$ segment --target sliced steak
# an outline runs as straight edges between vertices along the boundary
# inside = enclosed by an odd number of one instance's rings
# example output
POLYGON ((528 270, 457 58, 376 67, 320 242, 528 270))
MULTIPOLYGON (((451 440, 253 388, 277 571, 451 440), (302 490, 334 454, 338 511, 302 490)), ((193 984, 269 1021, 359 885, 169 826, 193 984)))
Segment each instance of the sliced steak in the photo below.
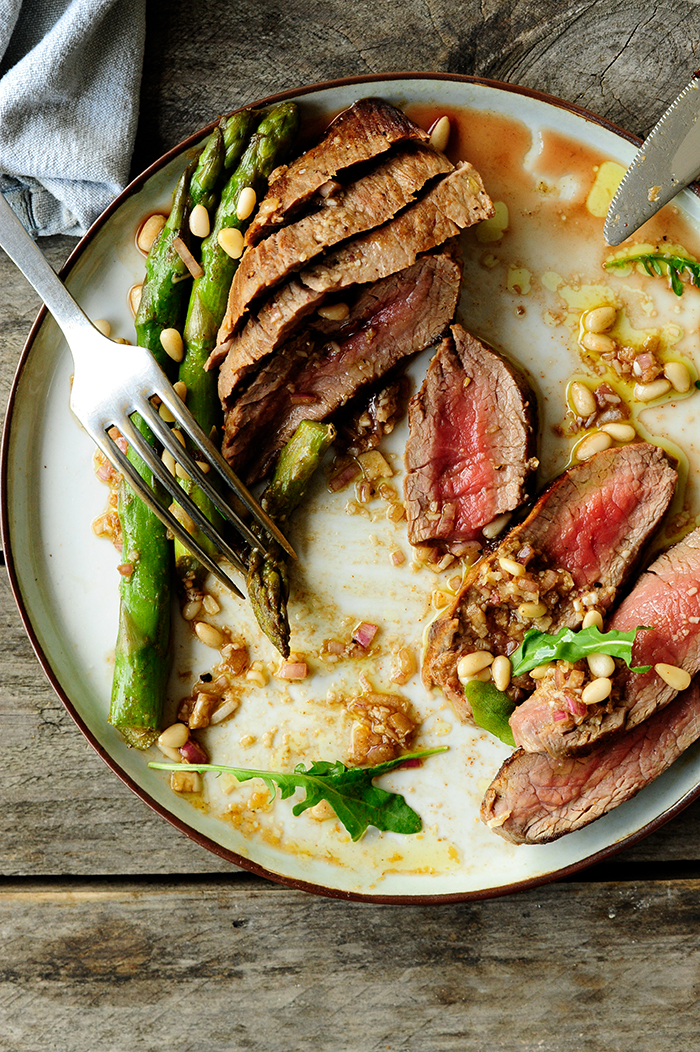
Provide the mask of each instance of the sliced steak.
POLYGON ((379 98, 361 99, 334 119, 319 142, 289 165, 278 168, 272 175, 267 193, 246 235, 247 244, 254 244, 270 230, 284 222, 288 214, 308 200, 322 187, 337 174, 356 164, 367 161, 384 153, 395 143, 407 140, 427 140, 429 136, 400 110, 379 98))
POLYGON ((700 690, 695 682, 665 709, 608 743, 600 745, 587 756, 555 759, 547 755, 517 751, 504 763, 485 795, 481 809, 482 820, 501 836, 515 844, 545 844, 567 833, 583 827, 632 797, 666 770, 700 735, 700 690))
POLYGON ((326 249, 350 237, 370 230, 386 222, 409 203, 430 179, 451 171, 453 167, 445 156, 427 145, 407 145, 391 156, 376 169, 362 176, 334 196, 327 199, 324 207, 292 224, 277 230, 244 253, 234 277, 229 295, 227 311, 218 334, 218 342, 222 343, 233 333, 251 302, 263 293, 271 289, 290 273, 299 269, 326 249))
POLYGON ((472 165, 463 161, 428 191, 422 198, 384 226, 354 239, 326 256, 321 262, 300 272, 301 281, 306 287, 325 292, 337 291, 356 283, 377 280, 403 269, 411 264, 420 253, 433 249, 472 225, 493 215, 493 205, 484 188, 480 175, 472 165))
MULTIPOLYGON (((494 551, 472 567, 452 608, 430 625, 423 675, 426 686, 441 686, 461 719, 471 716, 456 670, 460 657, 479 649, 510 656, 530 627, 555 633, 559 628, 580 626, 586 608, 597 608, 602 614, 610 608, 621 584, 629 574, 645 542, 660 521, 671 499, 677 475, 660 449, 650 443, 637 443, 601 452, 565 472, 547 488, 523 522, 510 531, 494 551), (513 574, 503 559, 520 563, 524 569, 513 574), (533 617, 525 604, 539 604, 543 615, 533 617)), ((510 692, 516 702, 533 688, 528 675, 511 684, 510 692)))
POLYGON ((652 630, 638 633, 633 648, 633 667, 651 665, 652 669, 644 674, 633 674, 622 661, 613 676, 613 692, 604 703, 590 706, 578 717, 571 713, 568 698, 577 694, 557 686, 556 671, 551 672, 530 698, 513 713, 511 724, 516 743, 531 752, 546 752, 555 757, 586 752, 606 738, 632 728, 669 703, 676 693, 654 670, 653 665, 660 663, 681 667, 693 677, 700 669, 700 528, 658 558, 643 575, 611 619, 606 628, 627 631, 650 625, 652 630))
POLYGON ((205 367, 209 371, 223 360, 218 379, 218 393, 223 405, 230 399, 241 380, 246 376, 261 362, 281 346, 285 341, 324 300, 326 294, 304 287, 297 279, 291 279, 264 304, 256 317, 249 320, 241 332, 218 345, 209 357, 205 367))
POLYGON ((479 539, 483 545, 482 528, 497 516, 519 507, 526 500, 528 480, 539 463, 534 459, 536 431, 536 398, 522 373, 456 324, 432 359, 424 383, 409 405, 409 437, 406 447, 405 492, 409 541, 414 545, 440 542, 448 547, 479 539))
POLYGON ((460 293, 461 265, 450 253, 423 257, 401 274, 394 275, 364 293, 363 322, 331 340, 304 335, 295 339, 258 374, 252 384, 226 413, 223 454, 235 468, 250 480, 261 478, 302 419, 324 420, 342 406, 363 387, 377 380, 403 358, 424 349, 439 338, 453 316, 460 293))
POLYGON ((267 300, 256 318, 251 318, 242 331, 216 348, 206 365, 209 369, 226 355, 219 377, 219 396, 224 403, 229 399, 242 378, 279 346, 322 301, 326 295, 357 285, 375 282, 405 269, 415 261, 418 255, 444 243, 472 224, 491 215, 494 210, 477 172, 469 164, 462 164, 443 179, 421 199, 384 226, 354 239, 313 267, 300 273, 267 300))

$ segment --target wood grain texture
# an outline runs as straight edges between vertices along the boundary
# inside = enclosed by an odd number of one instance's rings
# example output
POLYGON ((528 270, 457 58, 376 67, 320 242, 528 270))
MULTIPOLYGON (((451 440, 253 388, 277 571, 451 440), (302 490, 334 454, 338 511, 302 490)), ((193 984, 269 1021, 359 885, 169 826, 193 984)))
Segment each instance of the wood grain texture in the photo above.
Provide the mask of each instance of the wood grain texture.
POLYGON ((373 908, 354 903, 316 899, 241 878, 146 887, 132 883, 4 886, 0 891, 0 931, 4 948, 0 968, 0 1043, 6 1052, 43 1052, 46 1048, 84 1052, 129 1048, 130 1052, 309 1052, 620 1052, 694 1052, 698 1048, 696 1003, 700 953, 696 932, 700 902, 700 881, 566 884, 467 906, 373 908))

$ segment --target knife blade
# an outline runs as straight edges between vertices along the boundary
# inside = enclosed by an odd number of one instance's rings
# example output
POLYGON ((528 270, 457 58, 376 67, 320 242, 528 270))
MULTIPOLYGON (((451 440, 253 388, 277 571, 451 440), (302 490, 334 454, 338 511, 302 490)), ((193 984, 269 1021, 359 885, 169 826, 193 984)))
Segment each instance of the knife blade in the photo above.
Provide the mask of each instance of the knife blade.
POLYGON ((688 85, 663 115, 647 137, 627 170, 610 205, 604 225, 604 236, 609 246, 619 245, 695 179, 700 173, 700 72, 696 72, 688 85))

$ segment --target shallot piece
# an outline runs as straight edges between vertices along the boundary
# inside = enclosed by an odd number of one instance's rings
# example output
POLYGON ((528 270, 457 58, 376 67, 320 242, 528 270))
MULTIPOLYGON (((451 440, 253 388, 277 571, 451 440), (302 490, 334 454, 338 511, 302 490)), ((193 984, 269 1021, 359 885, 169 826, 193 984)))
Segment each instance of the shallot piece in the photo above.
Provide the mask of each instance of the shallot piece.
POLYGON ((357 643, 364 649, 368 648, 372 642, 378 630, 378 625, 366 622, 361 622, 356 628, 353 634, 352 640, 357 643))
POLYGON ((575 716, 584 716, 587 712, 587 707, 583 702, 572 696, 567 696, 566 699, 567 706, 570 712, 575 716))
POLYGON ((568 714, 562 710, 558 710, 553 713, 553 719, 555 722, 559 722, 568 718, 568 714))
POLYGON ((277 674, 278 678, 289 680, 304 680, 308 674, 308 665, 304 662, 283 662, 277 674))
POLYGON ((179 750, 184 762, 191 764, 205 764, 209 762, 209 757, 203 748, 194 740, 190 738, 179 750))

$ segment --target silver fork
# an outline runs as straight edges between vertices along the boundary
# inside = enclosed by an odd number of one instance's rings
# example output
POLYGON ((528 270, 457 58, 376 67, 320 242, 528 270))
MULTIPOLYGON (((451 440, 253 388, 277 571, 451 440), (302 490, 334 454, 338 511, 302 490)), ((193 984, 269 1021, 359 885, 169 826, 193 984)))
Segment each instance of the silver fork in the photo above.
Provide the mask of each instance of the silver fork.
POLYGON ((95 328, 49 265, 45 257, 17 219, 0 192, 0 245, 34 288, 62 330, 72 354, 75 368, 70 400, 73 413, 112 465, 126 477, 137 494, 172 532, 220 582, 243 598, 243 593, 162 502, 124 454, 108 431, 115 427, 137 453, 163 488, 226 559, 244 575, 247 570, 239 554, 230 546, 194 503, 129 417, 137 412, 162 444, 252 548, 268 552, 268 544, 261 540, 211 483, 192 455, 183 447, 149 400, 156 395, 167 407, 183 433, 255 519, 295 559, 295 551, 232 470, 191 415, 148 350, 137 346, 115 344, 95 328))

